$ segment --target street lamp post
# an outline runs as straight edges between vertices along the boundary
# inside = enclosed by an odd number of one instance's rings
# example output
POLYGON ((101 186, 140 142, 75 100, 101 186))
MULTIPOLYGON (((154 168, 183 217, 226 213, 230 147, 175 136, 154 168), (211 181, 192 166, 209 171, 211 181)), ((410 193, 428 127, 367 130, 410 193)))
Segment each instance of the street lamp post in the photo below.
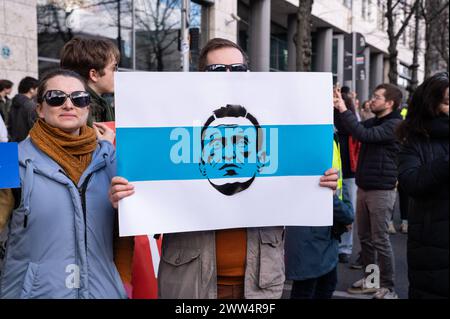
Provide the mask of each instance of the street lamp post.
POLYGON ((180 44, 181 52, 181 66, 183 72, 189 72, 189 50, 190 52, 189 43, 189 22, 190 4, 190 0, 182 0, 181 15, 181 46, 180 44))

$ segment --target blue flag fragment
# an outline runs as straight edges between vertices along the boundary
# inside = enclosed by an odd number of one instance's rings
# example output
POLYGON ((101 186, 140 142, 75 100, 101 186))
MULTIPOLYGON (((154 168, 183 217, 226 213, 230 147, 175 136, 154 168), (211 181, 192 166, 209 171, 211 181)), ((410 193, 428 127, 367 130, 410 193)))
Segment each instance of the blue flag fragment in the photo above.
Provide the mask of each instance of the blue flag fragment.
POLYGON ((0 143, 0 188, 16 188, 20 186, 19 172, 18 149, 18 143, 0 143))

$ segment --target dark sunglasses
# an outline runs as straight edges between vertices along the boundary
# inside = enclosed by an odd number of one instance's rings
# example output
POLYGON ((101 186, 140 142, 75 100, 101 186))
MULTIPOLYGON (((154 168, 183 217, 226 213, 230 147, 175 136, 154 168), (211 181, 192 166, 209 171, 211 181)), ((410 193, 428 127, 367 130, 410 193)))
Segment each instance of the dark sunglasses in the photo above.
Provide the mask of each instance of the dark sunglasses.
POLYGON ((83 108, 89 106, 90 102, 90 94, 85 91, 75 91, 69 94, 59 90, 49 90, 44 94, 43 98, 49 106, 56 107, 60 106, 64 104, 67 98, 71 98, 70 99, 75 107, 83 108))
POLYGON ((206 71, 211 72, 226 72, 227 70, 231 72, 247 72, 249 67, 245 64, 240 63, 238 64, 228 64, 230 65, 224 64, 215 64, 207 65, 206 67, 206 71))

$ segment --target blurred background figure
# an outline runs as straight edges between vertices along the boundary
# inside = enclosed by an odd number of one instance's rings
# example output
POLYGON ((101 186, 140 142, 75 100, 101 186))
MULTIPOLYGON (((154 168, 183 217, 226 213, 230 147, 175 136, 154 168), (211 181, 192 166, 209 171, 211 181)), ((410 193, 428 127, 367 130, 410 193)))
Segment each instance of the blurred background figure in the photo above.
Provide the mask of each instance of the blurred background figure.
MULTIPOLYGON (((351 165, 352 150, 349 146, 354 144, 350 133, 346 127, 342 122, 337 109, 334 109, 334 121, 337 132, 342 168, 341 175, 342 173, 342 195, 344 200, 350 202, 354 217, 355 213, 354 210, 356 206, 356 194, 357 190, 355 180, 356 167, 351 165)), ((353 230, 351 230, 342 234, 339 243, 339 263, 348 263, 352 254, 353 244, 353 230)), ((341 89, 341 95, 348 109, 356 114, 353 100, 354 94, 352 94, 349 87, 343 86, 341 89)))
POLYGON ((8 95, 12 92, 13 82, 10 81, 5 79, 1 79, 0 82, 0 115, 3 119, 4 122, 7 126, 8 120, 8 118, 11 106, 11 100, 8 95))
POLYGON ((375 117, 375 114, 371 111, 370 106, 370 100, 366 100, 368 101, 364 101, 361 106, 358 110, 361 121, 364 121, 371 118, 375 117))
POLYGON ((18 93, 12 100, 11 108, 9 113, 8 126, 8 130, 11 137, 11 141, 16 142, 20 142, 25 139, 37 118, 36 109, 36 103, 35 98, 36 98, 39 81, 32 77, 25 77, 20 82, 18 88, 18 93))

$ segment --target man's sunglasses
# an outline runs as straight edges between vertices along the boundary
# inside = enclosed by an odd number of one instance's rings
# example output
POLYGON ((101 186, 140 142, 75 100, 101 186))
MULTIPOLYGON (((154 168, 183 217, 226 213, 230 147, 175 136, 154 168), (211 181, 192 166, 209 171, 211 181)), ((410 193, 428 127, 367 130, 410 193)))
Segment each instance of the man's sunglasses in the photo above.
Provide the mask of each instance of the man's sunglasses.
POLYGON ((206 67, 206 71, 211 72, 226 72, 227 70, 231 72, 247 72, 249 67, 245 64, 240 63, 238 64, 228 64, 230 65, 224 64, 215 64, 207 65, 206 67))
POLYGON ((43 99, 49 106, 56 107, 60 106, 64 104, 67 98, 71 98, 70 99, 75 107, 83 108, 89 106, 90 102, 90 94, 85 91, 75 91, 69 94, 66 93, 60 90, 49 90, 44 94, 43 99))

